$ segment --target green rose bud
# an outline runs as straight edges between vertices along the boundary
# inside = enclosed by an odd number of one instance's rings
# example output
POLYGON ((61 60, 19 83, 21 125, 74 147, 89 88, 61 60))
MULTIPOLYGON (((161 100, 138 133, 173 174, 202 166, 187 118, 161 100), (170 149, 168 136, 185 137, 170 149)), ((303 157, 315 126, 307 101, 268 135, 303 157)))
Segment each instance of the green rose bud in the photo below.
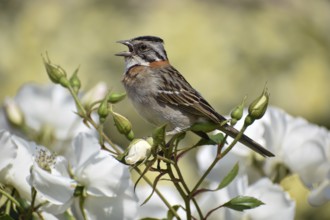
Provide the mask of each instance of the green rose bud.
POLYGON ((131 137, 133 135, 131 134, 130 133, 132 129, 132 126, 129 120, 125 117, 115 112, 112 112, 113 119, 116 127, 118 131, 122 134, 126 135, 126 136, 130 134, 131 137))
POLYGON ((244 124, 246 127, 251 125, 251 123, 252 125, 255 119, 253 119, 249 114, 245 119, 244 124))
POLYGON ((67 88, 70 84, 66 76, 68 76, 67 75, 64 69, 57 65, 52 64, 50 60, 47 55, 47 61, 44 57, 43 60, 44 64, 46 69, 46 71, 50 79, 53 83, 62 85, 62 86, 67 88))
POLYGON ((269 100, 269 94, 267 90, 267 87, 265 87, 260 97, 259 97, 251 103, 248 109, 249 115, 252 119, 261 119, 265 112, 266 112, 269 100))
POLYGON ((77 68, 72 76, 71 76, 69 81, 71 86, 76 94, 78 93, 80 88, 81 88, 81 82, 77 74, 78 74, 79 68, 77 68))
POLYGON ((99 107, 98 108, 98 114, 100 118, 101 119, 99 119, 101 123, 104 123, 109 113, 109 107, 106 99, 104 99, 101 103, 99 107))
POLYGON ((113 104, 118 102, 124 99, 126 95, 126 93, 111 93, 108 97, 108 102, 112 103, 113 104))
POLYGON ((235 125, 237 121, 238 121, 242 118, 243 114, 243 111, 245 103, 246 97, 244 97, 244 98, 240 105, 237 106, 232 110, 231 115, 232 121, 231 119, 231 124, 234 125, 235 125))
POLYGON ((134 133, 132 129, 127 135, 126 134, 127 139, 132 140, 134 139, 134 133))

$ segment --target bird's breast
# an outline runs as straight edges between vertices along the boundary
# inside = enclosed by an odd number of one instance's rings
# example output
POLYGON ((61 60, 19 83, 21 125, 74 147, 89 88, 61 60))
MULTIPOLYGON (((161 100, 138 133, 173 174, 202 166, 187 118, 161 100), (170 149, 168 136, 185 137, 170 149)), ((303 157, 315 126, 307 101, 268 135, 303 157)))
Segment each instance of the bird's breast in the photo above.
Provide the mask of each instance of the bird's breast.
POLYGON ((149 98, 157 94, 159 81, 159 77, 153 71, 150 67, 146 66, 135 66, 131 68, 124 74, 124 77, 122 81, 125 88, 128 96, 133 102, 137 102, 142 103, 146 101, 149 98))

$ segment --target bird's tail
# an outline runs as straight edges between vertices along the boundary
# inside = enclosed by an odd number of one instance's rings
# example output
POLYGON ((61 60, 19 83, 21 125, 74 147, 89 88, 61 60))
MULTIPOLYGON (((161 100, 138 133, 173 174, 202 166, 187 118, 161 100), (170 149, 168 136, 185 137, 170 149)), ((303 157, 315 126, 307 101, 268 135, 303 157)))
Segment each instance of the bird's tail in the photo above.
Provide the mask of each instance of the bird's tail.
MULTIPOLYGON (((247 136, 243 134, 239 141, 240 142, 256 152, 262 155, 263 156, 272 157, 276 156, 271 152, 269 151, 253 140, 247 136)), ((221 126, 220 130, 227 134, 234 139, 238 134, 240 132, 233 127, 229 125, 223 125, 225 126, 221 126)))

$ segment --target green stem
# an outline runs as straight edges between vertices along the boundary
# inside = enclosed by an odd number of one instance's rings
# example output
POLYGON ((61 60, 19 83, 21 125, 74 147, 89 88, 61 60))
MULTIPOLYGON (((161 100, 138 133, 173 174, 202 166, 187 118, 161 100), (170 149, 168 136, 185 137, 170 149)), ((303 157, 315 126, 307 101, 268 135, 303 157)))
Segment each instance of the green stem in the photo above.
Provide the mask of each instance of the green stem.
MULTIPOLYGON (((177 212, 171 205, 163 195, 157 188, 157 187, 154 189, 156 193, 163 202, 168 208, 173 213, 177 219, 181 219, 180 217, 177 213, 177 212)), ((149 178, 144 175, 143 178, 146 182, 146 183, 152 187, 153 185, 153 184, 149 178)), ((141 170, 137 167, 134 167, 134 169, 139 175, 143 175, 142 174, 141 170)))
POLYGON ((197 183, 196 184, 191 192, 190 197, 194 196, 193 195, 202 183, 204 180, 206 178, 213 168, 217 163, 220 159, 221 158, 217 156, 208 168, 204 173, 197 183))
POLYGON ((248 127, 244 124, 242 128, 239 132, 238 134, 228 147, 221 153, 221 158, 225 156, 225 155, 229 153, 229 152, 237 143, 241 138, 242 137, 244 133, 247 128, 248 127))
POLYGON ((5 196, 13 203, 18 207, 22 208, 19 202, 12 196, 4 190, 1 188, 0 189, 0 193, 5 196))
POLYGON ((171 160, 165 157, 158 155, 157 154, 157 159, 159 159, 165 162, 165 163, 169 163, 173 165, 175 165, 175 163, 171 160))
MULTIPOLYGON (((99 125, 95 123, 93 119, 91 119, 87 113, 76 93, 70 85, 68 88, 68 89, 72 96, 76 104, 77 109, 80 116, 94 127, 99 133, 110 145, 116 152, 118 154, 120 154, 122 152, 104 133, 103 130, 101 130, 99 125)), ((109 149, 105 149, 103 150, 107 150, 109 151, 109 149)), ((111 152, 111 151, 109 152, 113 153, 115 152, 111 152)))
POLYGON ((31 195, 32 199, 31 200, 31 204, 27 213, 26 218, 28 219, 32 219, 32 215, 35 210, 35 206, 34 208, 36 198, 37 192, 33 186, 31 189, 31 195))
POLYGON ((176 164, 175 162, 174 167, 177 173, 178 177, 178 178, 182 184, 184 189, 185 189, 187 195, 191 194, 190 193, 190 191, 186 183, 185 182, 180 169, 177 163, 176 164))
MULTIPOLYGON (((247 127, 246 125, 243 125, 242 129, 240 131, 233 141, 231 143, 222 153, 218 154, 212 163, 205 172, 196 184, 192 191, 191 192, 190 196, 193 196, 196 191, 202 183, 206 177, 211 171, 221 158, 223 158, 236 144, 240 139, 245 131, 247 127)), ((226 139, 225 137, 224 142, 226 139)))
POLYGON ((71 94, 76 104, 76 105, 78 112, 79 115, 83 116, 83 118, 87 118, 88 117, 85 109, 81 103, 76 93, 72 87, 73 86, 68 86, 70 87, 67 87, 71 94))
MULTIPOLYGON (((186 195, 190 195, 191 193, 189 189, 189 188, 184 180, 183 176, 179 167, 177 163, 175 163, 174 166, 179 178, 180 182, 182 183, 183 187, 186 191, 186 195)), ((203 215, 201 210, 195 198, 192 198, 192 200, 198 212, 200 219, 203 219, 203 215)), ((190 201, 190 197, 187 198, 188 202, 190 201)))
POLYGON ((195 198, 192 198, 192 200, 196 208, 199 215, 200 220, 201 219, 205 219, 204 218, 202 211, 197 202, 195 198))
POLYGON ((172 182, 181 196, 185 203, 186 214, 186 218, 187 220, 191 220, 191 215, 190 200, 188 196, 187 197, 184 191, 178 182, 177 179, 174 174, 170 163, 166 163, 167 167, 167 172, 169 175, 172 181, 172 182))
MULTIPOLYGON (((107 141, 110 145, 116 152, 118 154, 122 153, 122 149, 121 151, 109 138, 103 131, 104 130, 100 130, 97 128, 99 128, 98 124, 95 123, 91 118, 87 118, 88 122, 97 130, 104 139, 105 141, 106 139, 106 143, 107 141)), ((108 150, 110 149, 106 149, 104 150, 108 150)))
POLYGON ((31 210, 35 209, 34 208, 36 198, 37 194, 37 192, 33 186, 31 190, 32 190, 32 197, 31 206, 31 210))
POLYGON ((84 220, 87 220, 86 213, 84 206, 85 198, 84 196, 80 196, 79 200, 79 204, 80 210, 84 220))
POLYGON ((10 200, 8 200, 6 204, 5 210, 5 214, 10 215, 11 205, 12 207, 12 201, 10 200))

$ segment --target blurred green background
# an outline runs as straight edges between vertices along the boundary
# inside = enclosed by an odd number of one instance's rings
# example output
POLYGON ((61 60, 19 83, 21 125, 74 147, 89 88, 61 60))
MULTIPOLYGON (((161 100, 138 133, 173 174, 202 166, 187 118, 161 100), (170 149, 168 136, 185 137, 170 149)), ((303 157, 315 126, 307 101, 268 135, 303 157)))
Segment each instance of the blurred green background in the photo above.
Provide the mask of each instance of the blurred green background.
MULTIPOLYGON (((186 78, 219 112, 226 114, 248 94, 248 103, 261 93, 266 81, 271 95, 271 104, 282 108, 292 115, 301 116, 312 122, 330 128, 330 0, 303 1, 299 0, 208 0, 204 1, 146 0, 107 1, 103 0, 90 1, 68 0, 0 0, 0 101, 7 96, 14 96, 21 85, 27 82, 49 83, 42 61, 41 55, 48 51, 51 60, 70 72, 80 65, 80 75, 85 89, 91 88, 97 82, 104 81, 115 91, 124 91, 120 82, 124 68, 123 59, 112 55, 127 48, 114 42, 118 40, 126 39, 142 35, 156 35, 164 39, 170 61, 186 78)), ((298 202, 298 210, 297 219, 321 219, 327 216, 327 206, 320 208, 312 208, 307 205, 304 188, 296 186, 292 191, 298 202)), ((138 117, 129 102, 125 100, 115 108, 132 120, 137 135, 144 136, 149 135, 151 127, 138 117)))

